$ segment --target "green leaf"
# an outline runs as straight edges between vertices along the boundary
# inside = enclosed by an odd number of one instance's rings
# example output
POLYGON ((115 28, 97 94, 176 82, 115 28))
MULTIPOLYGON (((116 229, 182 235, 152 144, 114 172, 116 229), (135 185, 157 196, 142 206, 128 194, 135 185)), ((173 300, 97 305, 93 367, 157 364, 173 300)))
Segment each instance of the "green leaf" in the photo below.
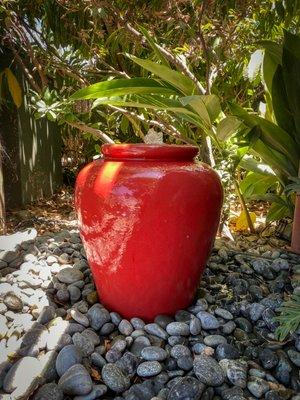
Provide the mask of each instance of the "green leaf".
POLYGON ((221 107, 220 102, 218 96, 214 95, 203 95, 199 96, 201 97, 207 109, 208 113, 210 117, 211 123, 213 123, 217 117, 218 117, 221 112, 221 107))
POLYGON ((270 208, 267 215, 266 220, 268 222, 273 221, 277 221, 282 219, 286 217, 290 217, 291 215, 291 213, 289 207, 286 205, 279 204, 277 203, 273 203, 270 208))
POLYGON ((252 197, 250 198, 255 198, 256 195, 266 194, 265 193, 272 188, 275 189, 278 182, 276 176, 267 175, 263 175, 255 172, 249 172, 245 178, 244 178, 240 184, 240 189, 246 199, 252 197))
POLYGON ((181 103, 177 100, 166 98, 159 96, 152 95, 150 96, 131 96, 126 98, 118 97, 100 98, 94 101, 93 108, 94 108, 100 105, 108 105, 126 107, 132 107, 149 109, 160 110, 171 111, 179 113, 186 114, 197 117, 196 114, 187 108, 183 107, 181 103))
POLYGON ((279 64, 273 78, 272 89, 272 103, 275 116, 277 122, 280 127, 290 133, 294 132, 295 128, 293 115, 290 109, 289 110, 289 105, 285 85, 284 86, 283 68, 279 64))
POLYGON ((287 160, 289 160, 294 166, 296 170, 298 169, 299 157, 299 148, 296 142, 292 136, 287 132, 275 124, 260 117, 254 114, 247 113, 244 109, 240 107, 235 104, 229 104, 232 111, 237 117, 241 118, 246 125, 251 128, 258 126, 260 129, 260 138, 266 146, 270 146, 276 151, 285 155, 287 160))
POLYGON ((127 54, 127 57, 143 68, 157 76, 179 90, 182 93, 186 95, 192 95, 196 91, 196 87, 193 81, 181 73, 163 65, 154 62, 146 59, 141 59, 132 55, 127 54))
POLYGON ((139 25, 139 29, 140 31, 146 39, 150 46, 153 50, 159 61, 160 59, 161 63, 167 67, 170 67, 168 60, 164 57, 163 53, 160 51, 159 47, 152 37, 151 37, 149 33, 144 27, 140 26, 139 25))
POLYGON ((89 99, 104 98, 115 96, 119 96, 131 94, 150 94, 154 93, 165 94, 176 94, 176 91, 169 87, 165 86, 158 81, 153 79, 147 78, 133 78, 129 79, 118 79, 96 83, 85 88, 81 89, 76 92, 68 99, 73 100, 89 99))
POLYGON ((273 60, 276 65, 282 63, 282 46, 279 44, 273 41, 267 40, 263 40, 258 42, 261 48, 265 49, 265 50, 273 60))
POLYGON ((284 82, 286 90, 289 107, 294 117, 295 127, 296 128, 295 139, 300 146, 300 38, 298 35, 294 35, 286 31, 285 32, 284 36, 283 51, 282 59, 283 67, 283 74, 284 82))
POLYGON ((240 161, 240 166, 248 171, 250 171, 269 176, 275 176, 274 172, 270 166, 261 162, 257 161, 257 160, 250 156, 246 156, 240 161))
POLYGON ((228 139, 233 135, 234 135, 241 130, 245 126, 241 120, 233 116, 229 116, 221 120, 217 127, 216 135, 218 139, 222 141, 226 141, 228 139))
POLYGON ((180 98, 180 101, 184 106, 189 105, 192 107, 194 111, 198 114, 200 118, 203 122, 205 126, 209 129, 211 128, 211 122, 210 117, 204 102, 203 103, 202 96, 193 95, 195 96, 189 96, 180 98))

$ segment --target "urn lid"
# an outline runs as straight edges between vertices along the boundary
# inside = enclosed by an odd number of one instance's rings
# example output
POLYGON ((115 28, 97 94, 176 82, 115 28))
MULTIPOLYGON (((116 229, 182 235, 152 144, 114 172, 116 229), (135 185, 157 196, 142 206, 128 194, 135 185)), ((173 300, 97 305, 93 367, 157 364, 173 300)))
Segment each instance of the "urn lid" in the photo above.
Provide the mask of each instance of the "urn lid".
POLYGON ((159 145, 155 144, 147 144, 140 143, 136 144, 104 144, 102 147, 102 153, 106 159, 117 159, 154 160, 175 161, 192 160, 197 154, 199 150, 197 146, 183 145, 171 145, 163 144, 159 145))

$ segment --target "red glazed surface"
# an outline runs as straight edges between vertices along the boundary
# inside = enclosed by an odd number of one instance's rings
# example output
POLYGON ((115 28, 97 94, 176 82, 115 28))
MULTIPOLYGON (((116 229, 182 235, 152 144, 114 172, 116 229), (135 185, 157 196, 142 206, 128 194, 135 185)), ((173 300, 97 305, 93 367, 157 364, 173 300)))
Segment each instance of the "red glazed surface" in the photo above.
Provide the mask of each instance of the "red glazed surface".
POLYGON ((102 148, 105 158, 91 163, 81 170, 76 181, 75 203, 78 214, 81 235, 96 285, 101 301, 108 309, 119 312, 124 318, 140 317, 147 321, 153 320, 157 314, 173 314, 178 310, 187 307, 192 301, 209 255, 218 226, 222 201, 222 190, 219 178, 213 170, 205 164, 192 161, 199 149, 191 146, 126 144, 124 145, 104 145, 102 148))

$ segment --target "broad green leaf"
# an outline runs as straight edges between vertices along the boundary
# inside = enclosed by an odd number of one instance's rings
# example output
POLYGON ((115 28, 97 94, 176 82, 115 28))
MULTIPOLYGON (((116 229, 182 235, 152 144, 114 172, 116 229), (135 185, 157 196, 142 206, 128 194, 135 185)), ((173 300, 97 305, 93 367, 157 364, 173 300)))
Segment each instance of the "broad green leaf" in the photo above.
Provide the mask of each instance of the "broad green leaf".
POLYGON ((265 51, 267 51, 270 57, 273 59, 274 63, 279 64, 283 63, 282 62, 282 46, 279 44, 275 42, 268 40, 263 40, 258 42, 261 48, 265 49, 265 51))
POLYGON ((250 156, 245 156, 240 162, 240 166, 248 171, 250 171, 269 176, 275 176, 275 174, 271 167, 268 165, 258 161, 257 160, 250 156))
POLYGON ((278 175, 281 180, 290 176, 294 176, 297 174, 297 170, 291 162, 282 154, 273 149, 268 146, 261 140, 257 139, 252 145, 251 152, 255 155, 260 156, 265 163, 271 166, 271 167, 278 175))
POLYGON ((240 185, 240 189, 246 199, 251 198, 249 197, 255 198, 256 195, 266 194, 265 193, 272 188, 276 189, 277 180, 276 176, 267 175, 263 175, 255 172, 250 172, 242 181, 240 185))
POLYGON ((22 90, 18 82, 18 81, 13 73, 9 68, 5 68, 4 71, 7 80, 9 91, 17 108, 21 107, 22 101, 22 90))
POLYGON ((289 107, 292 113, 293 113, 296 131, 295 134, 295 139, 300 146, 300 36, 291 34, 285 30, 283 48, 282 62, 283 64, 283 74, 284 82, 286 90, 289 107))
POLYGON ((168 60, 166 59, 160 50, 159 47, 155 41, 144 27, 140 26, 139 25, 139 29, 147 41, 157 57, 162 63, 164 65, 167 67, 170 67, 168 60))
POLYGON ((279 64, 273 78, 272 89, 272 102, 274 114, 276 119, 277 123, 281 128, 290 133, 295 132, 295 128, 293 115, 290 110, 285 86, 284 84, 283 69, 279 64))
POLYGON ((282 205, 277 203, 273 203, 270 208, 267 215, 266 220, 267 222, 272 221, 277 221, 282 219, 286 217, 291 217, 291 211, 287 205, 282 205))
POLYGON ((210 117, 211 123, 213 123, 217 117, 218 117, 221 112, 221 107, 220 102, 218 96, 211 94, 213 95, 200 95, 207 109, 208 113, 210 117))
POLYGON ((193 96, 189 96, 180 98, 180 102, 185 106, 190 105, 193 109, 199 116, 202 120, 205 126, 207 126, 207 130, 211 128, 211 122, 209 114, 205 105, 201 97, 203 96, 200 96, 195 95, 193 96))
POLYGON ((94 101, 92 108, 94 108, 100 105, 108 105, 126 107, 146 108, 160 110, 166 110, 188 114, 192 116, 196 114, 184 107, 182 105, 179 101, 159 96, 151 96, 145 96, 141 97, 135 96, 131 96, 127 98, 118 97, 100 98, 94 101))
POLYGON ((163 65, 154 62, 146 59, 141 59, 132 55, 126 54, 130 59, 143 68, 157 76, 163 80, 169 83, 176 88, 182 93, 186 95, 192 95, 196 90, 194 82, 190 79, 181 73, 163 65))
POLYGON ((132 78, 130 79, 117 79, 96 83, 85 88, 79 90, 72 95, 69 99, 72 100, 88 99, 105 98, 115 96, 119 96, 131 94, 150 94, 154 93, 165 94, 176 94, 176 91, 170 88, 163 85, 158 81, 153 79, 147 78, 132 78))
POLYGON ((271 147, 275 150, 285 155, 287 159, 293 164, 297 171, 299 160, 299 148, 294 138, 289 135, 290 134, 275 124, 260 117, 254 114, 251 114, 235 104, 229 104, 232 111, 237 117, 241 118, 246 125, 251 128, 258 126, 260 129, 260 138, 266 145, 271 147))
POLYGON ((276 61, 270 54, 268 50, 265 50, 264 56, 262 69, 263 73, 263 80, 267 89, 269 93, 272 93, 272 89, 273 79, 275 72, 277 68, 281 64, 276 61))
POLYGON ((217 127, 217 130, 216 135, 218 139, 222 141, 226 141, 228 139, 233 135, 234 135, 241 130, 244 126, 243 122, 239 119, 233 116, 229 116, 221 120, 217 127))

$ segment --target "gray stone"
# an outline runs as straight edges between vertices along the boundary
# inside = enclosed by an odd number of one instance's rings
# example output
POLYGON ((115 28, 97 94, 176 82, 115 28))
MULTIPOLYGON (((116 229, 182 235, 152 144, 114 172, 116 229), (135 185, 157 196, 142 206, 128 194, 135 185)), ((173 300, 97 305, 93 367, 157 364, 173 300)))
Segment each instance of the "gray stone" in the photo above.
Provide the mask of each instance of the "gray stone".
POLYGON ((200 311, 197 315, 197 316, 200 320, 202 328, 206 330, 217 329, 220 327, 220 324, 216 317, 209 313, 205 311, 200 311))
POLYGON ((91 354, 91 360, 92 364, 101 369, 107 363, 103 356, 96 352, 95 352, 91 354))
POLYGON ((79 270, 75 268, 70 267, 66 267, 66 268, 61 269, 57 275, 58 280, 63 283, 70 284, 75 283, 73 282, 79 281, 84 279, 84 277, 83 273, 79 270))
POLYGON ((49 323, 53 318, 54 320, 55 316, 56 312, 54 307, 52 306, 44 306, 37 320, 37 322, 43 325, 49 323))
POLYGON ((141 354, 142 358, 147 361, 162 361, 166 359, 168 354, 167 353, 164 349, 156 346, 149 346, 142 349, 141 354))
POLYGON ((86 395, 79 396, 75 396, 73 400, 95 400, 104 395, 107 391, 107 387, 104 385, 98 384, 100 385, 95 385, 90 393, 86 395))
POLYGON ((180 344, 176 345, 172 348, 170 353, 173 358, 178 359, 182 357, 192 356, 191 355, 191 353, 188 347, 180 344))
POLYGON ((19 254, 17 252, 9 250, 5 251, 1 251, 0 254, 0 260, 5 262, 5 263, 9 264, 16 260, 19 256, 19 254))
POLYGON ((53 350, 51 351, 46 352, 48 353, 43 354, 38 357, 40 364, 40 374, 46 382, 51 382, 55 380, 56 380, 57 376, 56 367, 57 352, 53 350))
POLYGON ((126 349, 127 345, 127 344, 126 340, 120 339, 119 339, 115 341, 112 345, 111 349, 115 349, 121 352, 122 352, 126 349))
POLYGON ((251 320, 251 321, 255 322, 259 320, 260 319, 262 314, 265 309, 265 306, 259 303, 252 303, 249 307, 249 316, 251 320))
POLYGON ((137 369, 137 374, 138 376, 146 378, 146 377, 150 377, 158 375, 162 370, 162 368, 161 364, 157 361, 146 361, 139 364, 139 365, 137 369))
POLYGON ((111 320, 114 325, 118 326, 122 319, 120 315, 119 314, 115 312, 111 312, 110 314, 111 320))
POLYGON ((188 376, 179 379, 172 387, 167 397, 167 400, 196 400, 200 399, 205 387, 206 386, 195 378, 190 376, 188 376))
POLYGON ((129 388, 130 384, 130 380, 118 366, 110 363, 103 366, 101 373, 103 381, 105 384, 107 386, 113 391, 117 393, 121 393, 129 388))
POLYGON ((121 352, 116 349, 112 349, 108 350, 105 356, 106 361, 109 363, 114 363, 121 358, 122 354, 121 352))
POLYGON ((232 321, 229 321, 223 325, 222 328, 222 332, 227 335, 231 334, 235 329, 236 328, 236 324, 232 321))
POLYGON ((83 395, 90 393, 93 387, 92 380, 89 374, 83 365, 76 364, 71 367, 63 374, 59 380, 58 385, 66 395, 74 396, 83 395))
POLYGON ((154 322, 155 323, 161 327, 161 328, 165 329, 168 324, 174 321, 174 318, 171 317, 167 315, 159 315, 155 317, 154 322))
POLYGON ((227 310, 222 308, 216 308, 214 312, 215 314, 216 315, 226 320, 231 320, 233 319, 233 315, 227 310))
POLYGON ((229 381, 235 386, 237 386, 241 388, 245 388, 247 383, 247 371, 248 367, 246 362, 241 360, 234 360, 224 359, 219 362, 219 364, 225 373, 229 381))
POLYGON ((131 325, 133 326, 135 330, 139 330, 139 329, 143 330, 144 329, 145 323, 142 319, 138 318, 132 318, 130 321, 131 325))
POLYGON ((269 389, 269 385, 265 380, 258 378, 252 377, 248 380, 247 384, 247 388, 251 394, 255 396, 257 398, 261 398, 269 389))
POLYGON ((189 325, 183 322, 172 322, 167 325, 166 330, 169 335, 188 336, 190 333, 189 325))
POLYGON ((74 285, 70 285, 69 287, 68 285, 68 292, 69 290, 71 304, 73 304, 77 302, 81 297, 81 291, 78 287, 74 285))
POLYGON ((192 335, 196 335, 200 334, 201 330, 201 323, 199 319, 194 317, 192 317, 190 323, 190 332, 192 335))
POLYGON ((177 364, 180 369, 186 371, 190 371, 193 367, 193 358, 190 356, 186 356, 188 357, 181 357, 177 359, 177 364))
POLYGON ((83 333, 76 332, 72 337, 73 342, 76 347, 79 348, 82 353, 83 356, 88 356, 93 353, 95 345, 91 339, 85 335, 81 334, 83 333))
POLYGON ((82 360, 82 353, 80 349, 73 345, 69 345, 65 347, 59 352, 59 353, 56 360, 56 370, 59 376, 61 376, 71 367, 76 364, 80 364, 82 360))
POLYGON ((22 310, 23 308, 23 302, 19 296, 12 292, 8 292, 4 297, 3 301, 9 310, 15 311, 17 312, 22 310))
POLYGON ((195 357, 194 362, 194 372, 199 381, 209 386, 218 386, 222 384, 225 380, 225 378, 223 370, 217 362, 212 357, 199 355, 195 357))
POLYGON ((209 335, 204 338, 204 344, 206 344, 206 345, 214 348, 218 346, 219 344, 223 344, 227 343, 227 342, 226 338, 220 335, 209 335))
POLYGON ((68 290, 66 289, 59 289, 56 294, 56 297, 59 302, 64 303, 68 302, 69 300, 70 295, 68 290))
POLYGON ((89 319, 91 327, 96 330, 98 330, 106 323, 110 321, 110 315, 108 311, 99 304, 95 304, 88 310, 87 315, 89 319))
POLYGON ((90 323, 88 317, 76 309, 72 309, 70 312, 70 316, 77 322, 85 327, 88 327, 90 323))
POLYGON ((28 393, 28 391, 36 387, 40 381, 39 375, 40 373, 40 365, 39 361, 35 358, 31 357, 25 357, 18 360, 9 370, 4 379, 3 384, 3 388, 6 393, 13 393, 17 388, 17 393, 26 396, 28 393))
POLYGON ((140 359, 132 353, 127 351, 123 355, 116 363, 116 364, 123 372, 126 376, 130 378, 134 376, 136 372, 140 359))
POLYGON ((128 320, 124 319, 119 323, 118 329, 120 333, 126 336, 129 336, 133 331, 134 330, 132 326, 128 320))
POLYGON ((287 353, 289 357, 293 364, 297 366, 299 369, 300 367, 300 352, 296 351, 292 349, 291 349, 287 351, 287 353))
POLYGON ((62 389, 55 383, 54 382, 45 384, 41 387, 39 389, 35 395, 34 394, 33 400, 63 400, 64 397, 62 389))
POLYGON ((98 346, 99 345, 101 341, 99 336, 96 332, 89 328, 87 329, 85 329, 82 333, 82 335, 88 338, 94 345, 94 346, 98 346))
POLYGON ((146 347, 151 345, 151 343, 148 337, 142 336, 140 336, 136 338, 130 348, 130 351, 137 356, 140 356, 141 354, 142 349, 146 347))
POLYGON ((271 369, 275 367, 278 363, 279 360, 276 354, 271 350, 267 348, 263 349, 259 352, 259 359, 262 364, 263 368, 267 369, 271 369))
POLYGON ((158 337, 162 339, 167 340, 168 336, 167 332, 156 323, 149 323, 151 324, 146 324, 144 328, 145 331, 150 334, 158 337))
POLYGON ((234 345, 227 343, 223 343, 218 345, 215 351, 215 355, 217 359, 217 360, 228 359, 235 359, 239 357, 240 356, 240 352, 239 351, 234 345))
POLYGON ((275 272, 278 272, 282 270, 289 270, 289 264, 287 260, 281 258, 277 258, 272 262, 271 267, 275 272))
POLYGON ((116 328, 116 327, 112 322, 108 322, 106 323, 100 328, 99 333, 101 335, 106 336, 112 333, 116 328))

